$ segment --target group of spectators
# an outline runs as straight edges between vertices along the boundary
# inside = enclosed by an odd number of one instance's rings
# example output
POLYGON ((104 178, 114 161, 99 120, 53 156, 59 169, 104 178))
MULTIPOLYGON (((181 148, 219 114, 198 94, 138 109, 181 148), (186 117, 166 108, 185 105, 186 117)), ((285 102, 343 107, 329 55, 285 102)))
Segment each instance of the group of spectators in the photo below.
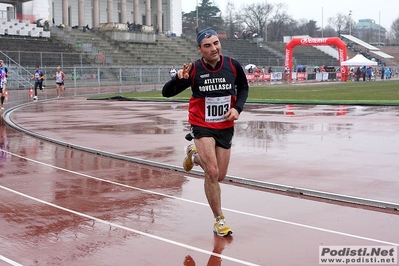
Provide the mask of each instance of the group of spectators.
MULTIPOLYGON (((127 23, 126 23, 128 31, 141 31, 143 25, 139 24, 134 23, 136 22, 130 23, 128 20, 127 23)), ((159 33, 159 26, 157 25, 154 27, 151 23, 151 27, 152 27, 155 34, 158 35, 159 33)))
POLYGON ((248 73, 250 74, 251 73, 258 74, 262 73, 262 74, 266 73, 270 73, 274 72, 272 71, 272 67, 270 65, 267 71, 265 67, 262 67, 261 71, 258 67, 255 66, 255 67, 250 66, 248 69, 248 73))
POLYGON ((365 67, 367 66, 360 67, 362 66, 357 66, 359 67, 351 68, 350 72, 352 77, 352 80, 360 81, 361 79, 366 82, 366 80, 370 81, 378 76, 383 80, 387 80, 399 75, 399 71, 397 68, 394 72, 391 68, 385 67, 378 68, 380 67, 372 68, 371 66, 365 67))

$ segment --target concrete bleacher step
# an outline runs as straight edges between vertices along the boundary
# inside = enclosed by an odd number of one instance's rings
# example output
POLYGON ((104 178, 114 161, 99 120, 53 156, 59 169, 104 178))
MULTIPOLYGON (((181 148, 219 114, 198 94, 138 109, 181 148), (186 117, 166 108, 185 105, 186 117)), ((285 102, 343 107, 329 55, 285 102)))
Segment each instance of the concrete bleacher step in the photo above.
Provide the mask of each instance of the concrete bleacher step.
POLYGON ((0 35, 24 36, 39 37, 50 38, 50 32, 48 31, 44 31, 43 27, 39 27, 35 24, 30 23, 30 21, 26 20, 11 19, 9 20, 5 19, 1 19, 0 22, 0 35))
POLYGON ((172 37, 157 35, 155 43, 136 43, 132 41, 126 42, 116 41, 111 39, 100 32, 92 31, 84 32, 80 30, 69 30, 58 36, 58 38, 72 38, 77 41, 81 45, 72 44, 74 49, 83 51, 87 50, 86 48, 97 51, 98 49, 110 59, 114 65, 144 65, 148 64, 153 65, 171 65, 188 63, 197 59, 198 58, 198 54, 195 43, 190 40, 178 37, 172 37))
MULTIPOLYGON (((38 64, 40 61, 42 65, 51 66, 57 66, 61 64, 61 59, 64 65, 73 65, 81 61, 80 55, 69 49, 65 46, 56 41, 51 38, 39 38, 27 36, 13 36, 7 35, 0 38, 0 46, 5 54, 23 66, 30 66, 38 64)), ((88 63, 84 59, 83 63, 88 63)))

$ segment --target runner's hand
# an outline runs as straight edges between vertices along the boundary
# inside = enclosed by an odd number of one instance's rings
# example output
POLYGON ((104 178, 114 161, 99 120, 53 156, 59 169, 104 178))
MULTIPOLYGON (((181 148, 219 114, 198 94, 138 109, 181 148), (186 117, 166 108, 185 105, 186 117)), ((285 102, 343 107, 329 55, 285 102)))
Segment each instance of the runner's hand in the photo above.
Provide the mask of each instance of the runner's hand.
POLYGON ((179 70, 178 73, 178 78, 181 79, 188 79, 189 77, 189 73, 191 69, 192 65, 192 64, 191 62, 188 66, 185 64, 183 65, 183 69, 179 70))
POLYGON ((238 120, 239 116, 239 115, 238 111, 234 108, 231 108, 225 115, 225 117, 227 121, 231 121, 238 120))

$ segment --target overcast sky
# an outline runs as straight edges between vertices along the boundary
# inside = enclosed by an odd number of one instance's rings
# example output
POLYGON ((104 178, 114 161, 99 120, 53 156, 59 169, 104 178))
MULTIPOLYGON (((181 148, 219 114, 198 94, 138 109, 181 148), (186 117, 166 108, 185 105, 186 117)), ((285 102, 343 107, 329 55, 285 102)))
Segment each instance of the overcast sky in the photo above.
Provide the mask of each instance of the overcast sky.
MULTIPOLYGON (((371 19, 375 20, 375 23, 380 24, 389 32, 393 21, 399 18, 399 0, 345 0, 341 1, 327 0, 287 0, 283 1, 259 0, 245 0, 245 4, 249 4, 266 2, 272 4, 281 3, 285 3, 287 7, 287 13, 295 19, 307 18, 307 21, 311 19, 317 21, 317 25, 320 27, 328 25, 327 18, 335 16, 338 12, 347 15, 352 11, 352 19, 357 22, 360 19, 371 19)), ((213 0, 214 4, 218 6, 223 13, 225 12, 228 1, 233 2, 238 11, 244 1, 240 0, 213 0)), ((185 12, 189 12, 195 10, 197 1, 200 4, 203 0, 182 0, 183 10, 185 12)))

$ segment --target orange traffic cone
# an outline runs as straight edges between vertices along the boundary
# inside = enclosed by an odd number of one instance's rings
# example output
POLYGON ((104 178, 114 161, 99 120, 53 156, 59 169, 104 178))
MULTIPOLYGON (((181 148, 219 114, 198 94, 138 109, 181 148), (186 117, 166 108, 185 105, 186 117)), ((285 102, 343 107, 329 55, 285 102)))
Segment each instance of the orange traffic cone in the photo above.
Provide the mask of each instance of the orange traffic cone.
POLYGON ((286 105, 286 109, 288 110, 285 111, 285 115, 290 116, 294 116, 295 114, 293 111, 293 106, 291 105, 286 105))
POLYGON ((29 93, 29 94, 32 99, 33 95, 33 90, 34 89, 30 88, 29 93))
POLYGON ((345 116, 347 112, 347 110, 346 106, 339 106, 337 114, 337 116, 345 116))

